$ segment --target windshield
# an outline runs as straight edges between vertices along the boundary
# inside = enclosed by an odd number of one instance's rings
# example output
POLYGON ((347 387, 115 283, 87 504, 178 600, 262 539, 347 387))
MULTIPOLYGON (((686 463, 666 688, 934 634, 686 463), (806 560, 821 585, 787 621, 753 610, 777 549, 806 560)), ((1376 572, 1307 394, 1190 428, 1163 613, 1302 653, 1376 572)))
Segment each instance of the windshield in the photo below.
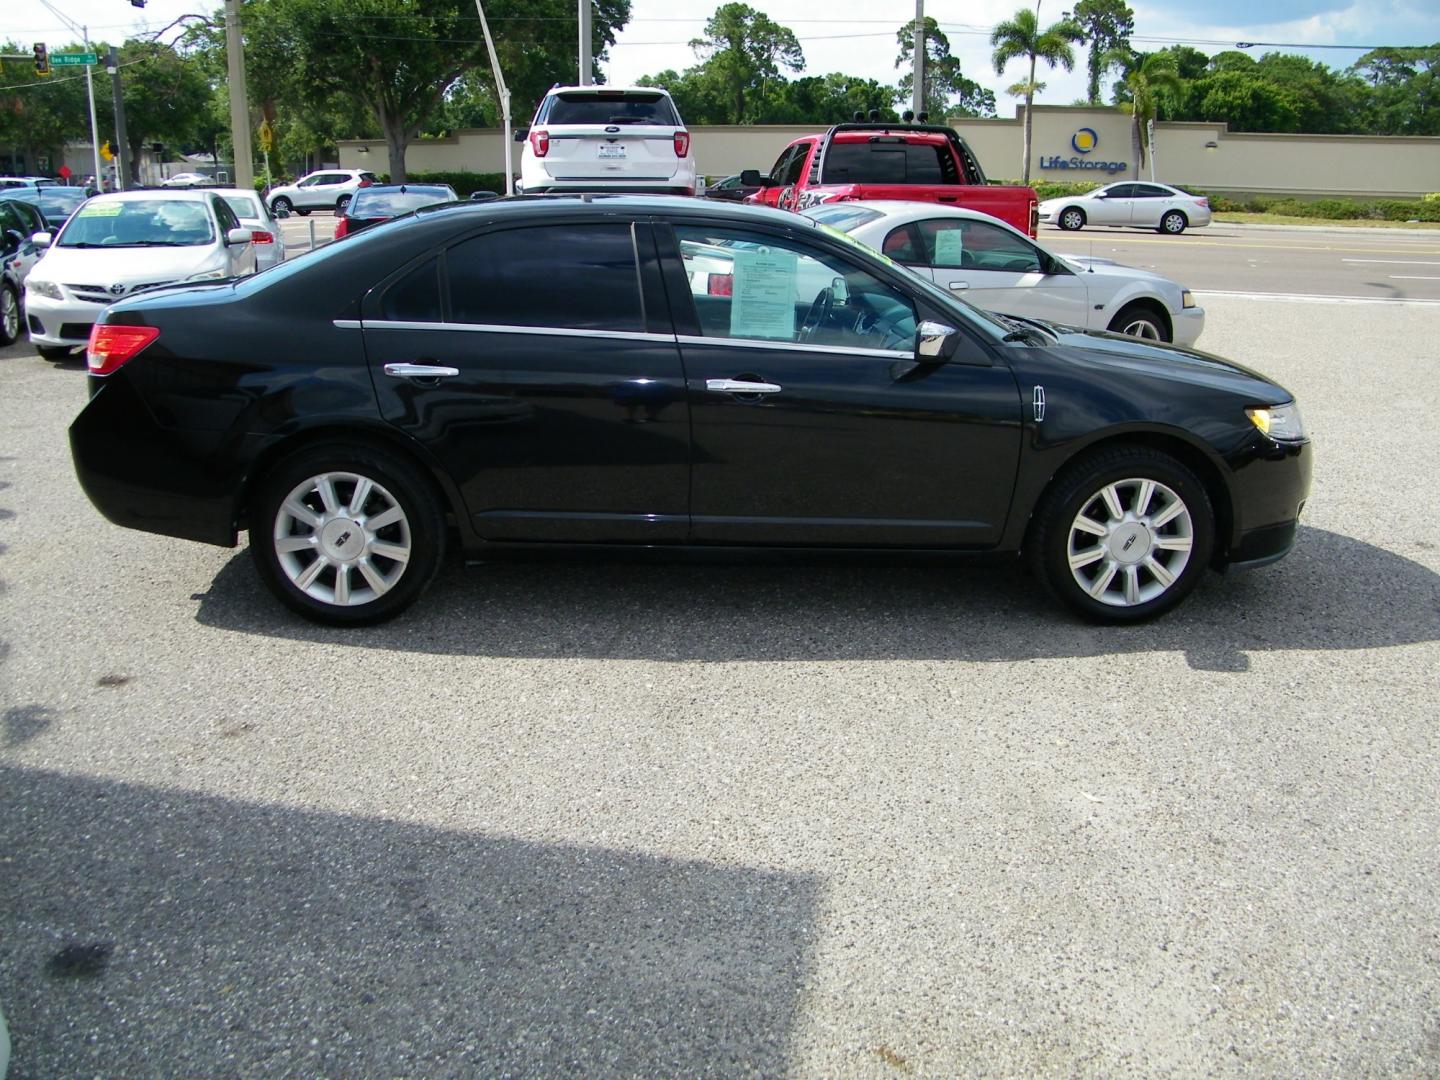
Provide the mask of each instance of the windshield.
POLYGON ((679 126, 680 121, 670 100, 664 95, 600 90, 592 92, 576 92, 557 95, 551 98, 543 115, 537 118, 537 122, 555 124, 611 124, 679 126))
POLYGON ((844 203, 839 204, 823 204, 803 210, 801 213, 821 224, 846 233, 851 232, 855 229, 882 216, 880 211, 844 203))
POLYGON ((203 246, 214 242, 214 233, 207 208, 199 201, 156 198, 139 200, 91 200, 79 208, 60 234, 56 246, 69 248, 112 247, 203 246))
POLYGON ((257 220, 262 220, 265 216, 257 196, 253 198, 243 195, 226 195, 221 196, 238 218, 257 220))
POLYGON ((398 191, 378 192, 362 190, 354 197, 348 211, 348 217, 363 219, 395 217, 427 205, 457 200, 455 192, 447 188, 410 188, 403 192, 398 191))

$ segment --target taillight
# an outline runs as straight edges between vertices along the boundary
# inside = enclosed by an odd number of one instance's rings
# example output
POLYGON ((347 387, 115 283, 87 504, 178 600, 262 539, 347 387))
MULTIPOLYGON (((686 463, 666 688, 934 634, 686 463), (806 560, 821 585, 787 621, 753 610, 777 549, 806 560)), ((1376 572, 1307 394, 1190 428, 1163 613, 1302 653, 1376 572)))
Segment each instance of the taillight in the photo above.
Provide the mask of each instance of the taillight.
POLYGON ((688 152, 690 141, 690 136, 688 132, 683 131, 674 133, 674 151, 677 158, 684 158, 688 152))
POLYGON ((529 140, 534 156, 544 158, 548 152, 550 140, 548 132, 543 130, 532 130, 529 135, 529 140))
POLYGON ((1196 199, 1196 202, 1202 207, 1209 208, 1208 198, 1201 197, 1196 199))
POLYGON ((159 329, 152 327, 103 324, 96 323, 92 328, 87 349, 87 364, 91 374, 108 376, 142 351, 159 336, 159 329))
POLYGON ((256 244, 269 244, 274 242, 274 236, 269 232, 258 230, 252 230, 252 242, 256 244))
POLYGON ((733 274, 717 274, 713 273, 708 276, 707 294, 714 296, 733 296, 733 274))
POLYGON ((1031 238, 1038 238, 1038 225, 1039 221, 1038 202, 1032 201, 1029 205, 1029 234, 1031 238))
POLYGON ((338 218, 334 234, 334 239, 341 239, 349 233, 348 218, 342 215, 338 218))

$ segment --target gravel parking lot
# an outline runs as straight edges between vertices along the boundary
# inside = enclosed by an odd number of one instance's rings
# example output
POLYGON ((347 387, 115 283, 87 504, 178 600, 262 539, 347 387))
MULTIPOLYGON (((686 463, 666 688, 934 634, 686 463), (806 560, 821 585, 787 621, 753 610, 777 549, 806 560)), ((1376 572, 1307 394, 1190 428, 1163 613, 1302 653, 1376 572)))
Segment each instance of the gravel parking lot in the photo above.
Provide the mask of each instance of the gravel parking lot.
POLYGON ((0 351, 0 997, 14 1037, 13 1076, 956 1076, 1433 1076, 1440 1072, 1440 679, 1440 470, 1436 470, 1440 307, 1202 299, 1210 314, 1201 346, 1246 361, 1295 390, 1317 447, 1316 483, 1297 551, 1274 568, 1210 579, 1176 614, 1147 627, 1094 629, 1049 606, 1019 570, 849 563, 527 562, 447 567, 429 597, 393 624, 349 634, 300 622, 262 592, 246 554, 119 530, 98 517, 73 481, 64 431, 84 397, 82 368, 41 362, 23 345, 0 351))

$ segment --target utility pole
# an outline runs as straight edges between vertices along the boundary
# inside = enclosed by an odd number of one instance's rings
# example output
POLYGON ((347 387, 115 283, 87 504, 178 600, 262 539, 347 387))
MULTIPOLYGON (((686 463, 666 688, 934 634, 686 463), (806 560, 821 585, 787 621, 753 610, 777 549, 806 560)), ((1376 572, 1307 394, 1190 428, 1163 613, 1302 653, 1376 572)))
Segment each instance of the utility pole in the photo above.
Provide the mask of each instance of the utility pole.
POLYGON ((492 68, 492 73, 502 115, 504 158, 505 164, 504 172, 507 197, 514 194, 514 181, 512 165, 512 146, 510 93, 503 78, 493 40, 483 8, 482 0, 475 0, 478 13, 492 68))
MULTIPOLYGON (((95 183, 97 188, 103 186, 103 178, 93 85, 92 65, 85 65, 92 143, 95 183)), ((89 53, 88 27, 74 23, 46 0, 40 0, 44 7, 63 22, 73 32, 78 31, 81 35, 85 51, 89 53)))
POLYGON ((239 16, 240 0, 225 0, 224 6, 231 127, 235 176, 234 183, 236 187, 250 189, 254 181, 252 148, 245 74, 243 44, 239 16))
POLYGON ((578 0, 579 41, 578 39, 579 73, 578 85, 587 86, 592 84, 592 59, 591 55, 592 25, 592 0, 578 0))
POLYGON ((112 79, 112 97, 116 129, 117 190, 126 190, 130 179, 129 158, 129 148, 126 129, 121 78, 119 70, 117 49, 112 45, 109 49, 106 68, 112 79))
POLYGON ((918 119, 920 112, 925 111, 924 100, 924 61, 926 42, 924 15, 924 0, 916 0, 916 17, 913 47, 914 59, 912 109, 918 119))

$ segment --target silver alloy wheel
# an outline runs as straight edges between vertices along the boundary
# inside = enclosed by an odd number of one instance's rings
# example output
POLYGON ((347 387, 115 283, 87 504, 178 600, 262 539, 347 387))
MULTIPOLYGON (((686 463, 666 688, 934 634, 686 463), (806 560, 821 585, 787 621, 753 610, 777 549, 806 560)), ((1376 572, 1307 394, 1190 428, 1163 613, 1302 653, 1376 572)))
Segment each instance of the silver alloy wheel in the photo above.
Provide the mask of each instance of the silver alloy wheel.
POLYGON ((1161 226, 1163 231, 1169 234, 1176 235, 1183 233, 1186 226, 1186 220, 1183 214, 1177 211, 1171 211, 1162 218, 1161 226))
POLYGON ((1126 320, 1122 326, 1121 333, 1145 340, 1163 341, 1164 337, 1159 326, 1151 316, 1144 314, 1137 314, 1126 320))
POLYGON ((5 341, 13 342, 19 338, 20 320, 19 302, 15 290, 6 285, 0 285, 0 327, 4 327, 0 332, 5 341))
POLYGON ((1072 576, 1081 589, 1097 602, 1116 607, 1133 607, 1159 598, 1180 578, 1190 560, 1194 539, 1194 523, 1188 506, 1172 488, 1147 478, 1137 477, 1108 483, 1084 502, 1070 526, 1066 553, 1072 576))
POLYGON ((405 573, 413 551, 410 523, 399 501, 385 487, 358 473, 335 471, 312 476, 299 484, 285 497, 276 514, 273 529, 274 548, 280 568, 296 588, 318 602, 344 607, 366 604, 389 592, 405 573))
POLYGON ((1084 216, 1082 212, 1074 208, 1069 208, 1062 212, 1059 222, 1062 229, 1073 231, 1082 228, 1084 221, 1084 216))

